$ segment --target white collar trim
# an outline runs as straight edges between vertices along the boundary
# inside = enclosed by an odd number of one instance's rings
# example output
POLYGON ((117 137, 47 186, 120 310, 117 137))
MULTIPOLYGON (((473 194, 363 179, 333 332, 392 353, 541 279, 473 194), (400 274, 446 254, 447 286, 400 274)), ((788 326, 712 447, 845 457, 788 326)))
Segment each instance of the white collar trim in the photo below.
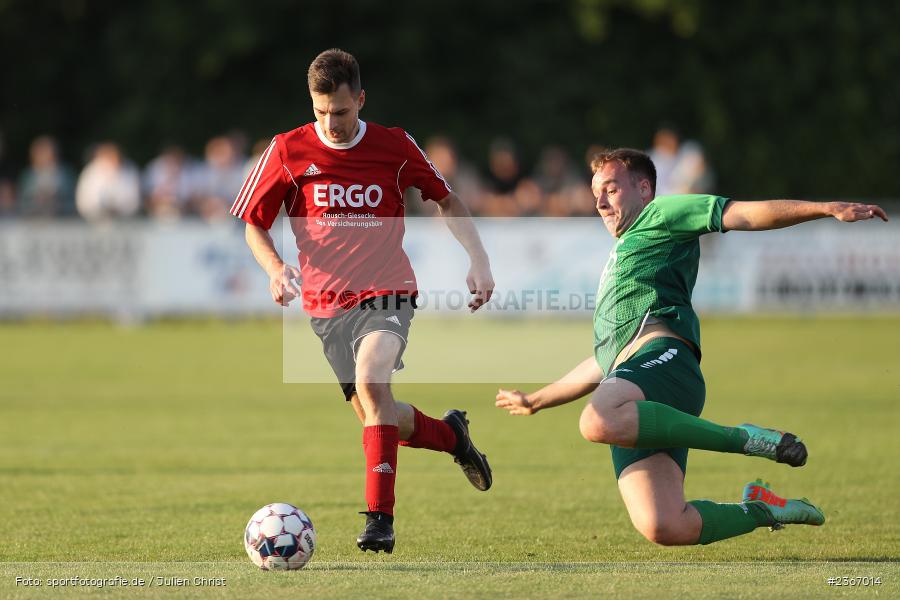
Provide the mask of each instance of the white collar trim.
POLYGON ((330 141, 324 134, 317 120, 314 125, 315 130, 320 141, 326 146, 333 149, 348 149, 357 145, 363 138, 366 132, 366 124, 363 120, 358 120, 359 130, 357 134, 350 142, 342 143, 335 143, 330 141))

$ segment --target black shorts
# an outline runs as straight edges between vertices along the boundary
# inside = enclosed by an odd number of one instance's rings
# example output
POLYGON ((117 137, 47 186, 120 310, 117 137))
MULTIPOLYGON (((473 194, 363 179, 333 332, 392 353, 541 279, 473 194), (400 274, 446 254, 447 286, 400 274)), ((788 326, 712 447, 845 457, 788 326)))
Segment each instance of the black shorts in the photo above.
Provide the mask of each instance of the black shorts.
POLYGON ((356 392, 355 379, 356 352, 363 337, 374 332, 385 331, 395 334, 403 341, 394 371, 403 369, 402 355, 406 347, 411 321, 414 315, 415 297, 406 295, 386 295, 367 299, 340 316, 321 318, 313 317, 310 323, 313 330, 322 342, 324 354, 337 378, 347 401, 356 392))

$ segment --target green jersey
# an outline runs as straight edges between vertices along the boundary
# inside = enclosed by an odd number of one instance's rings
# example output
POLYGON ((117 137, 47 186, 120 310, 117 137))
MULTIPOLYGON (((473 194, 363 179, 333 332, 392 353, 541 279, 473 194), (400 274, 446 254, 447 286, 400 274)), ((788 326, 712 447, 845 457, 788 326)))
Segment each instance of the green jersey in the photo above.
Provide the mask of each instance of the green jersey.
POLYGON ((722 213, 728 198, 708 195, 659 196, 648 204, 612 249, 599 284, 594 319, 594 348, 596 361, 605 373, 609 373, 617 356, 650 317, 667 325, 673 332, 691 342, 697 348, 699 360, 700 338, 699 320, 692 307, 691 296, 697 277, 700 252, 698 236, 711 232, 722 231, 722 213))

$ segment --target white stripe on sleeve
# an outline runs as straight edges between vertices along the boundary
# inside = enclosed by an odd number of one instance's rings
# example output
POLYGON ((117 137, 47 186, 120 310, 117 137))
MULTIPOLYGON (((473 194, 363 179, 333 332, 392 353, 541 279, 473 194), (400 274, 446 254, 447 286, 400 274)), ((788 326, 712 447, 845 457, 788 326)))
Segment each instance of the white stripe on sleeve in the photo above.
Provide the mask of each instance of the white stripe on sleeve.
POLYGON ((231 210, 231 214, 241 218, 249 203, 250 198, 251 199, 266 163, 275 145, 275 139, 273 138, 266 150, 260 158, 254 169, 248 177, 231 210))
POLYGON ((443 176, 437 169, 427 156, 423 150, 418 145, 412 136, 408 133, 404 131, 404 133, 406 136, 420 152, 423 158, 430 167, 437 177, 443 182, 447 189, 447 190, 452 192, 452 188, 443 176))

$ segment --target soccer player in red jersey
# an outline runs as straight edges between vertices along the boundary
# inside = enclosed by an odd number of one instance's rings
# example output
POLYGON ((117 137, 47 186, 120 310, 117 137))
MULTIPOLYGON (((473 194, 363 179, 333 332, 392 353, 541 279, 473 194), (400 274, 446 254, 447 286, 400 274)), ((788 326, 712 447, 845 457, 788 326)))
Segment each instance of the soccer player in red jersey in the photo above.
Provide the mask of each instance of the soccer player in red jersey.
POLYGON ((365 100, 356 58, 335 48, 321 53, 310 65, 307 77, 316 121, 274 137, 237 196, 230 213, 246 221, 246 242, 269 277, 272 300, 285 306, 299 296, 323 345, 324 353, 363 426, 363 446, 366 462, 366 527, 357 540, 359 549, 392 552, 394 545, 393 516, 398 444, 450 453, 475 488, 487 491, 493 479, 485 456, 477 450, 470 439, 465 412, 450 409, 441 420, 424 415, 414 407, 394 400, 390 387, 390 373, 400 368, 417 296, 415 276, 402 246, 404 206, 403 191, 408 187, 418 187, 424 199, 437 202, 450 230, 472 259, 466 283, 473 296, 468 306, 473 312, 490 299, 494 286, 488 258, 468 211, 411 136, 400 128, 388 128, 357 118, 365 100), (268 232, 284 205, 299 249, 300 269, 284 264, 268 232))

